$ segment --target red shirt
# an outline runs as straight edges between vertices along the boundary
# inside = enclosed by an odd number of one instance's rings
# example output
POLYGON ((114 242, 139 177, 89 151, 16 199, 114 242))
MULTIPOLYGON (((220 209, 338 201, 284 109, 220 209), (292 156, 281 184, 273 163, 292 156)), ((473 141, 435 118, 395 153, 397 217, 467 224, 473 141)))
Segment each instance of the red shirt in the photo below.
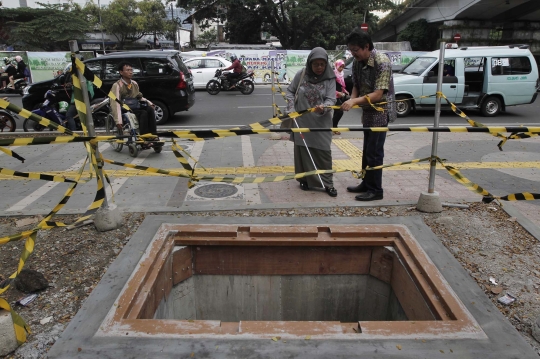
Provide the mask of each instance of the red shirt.
POLYGON ((241 73, 242 71, 242 66, 239 60, 237 58, 232 64, 232 65, 225 69, 223 70, 228 70, 233 69, 233 72, 236 73, 241 73))

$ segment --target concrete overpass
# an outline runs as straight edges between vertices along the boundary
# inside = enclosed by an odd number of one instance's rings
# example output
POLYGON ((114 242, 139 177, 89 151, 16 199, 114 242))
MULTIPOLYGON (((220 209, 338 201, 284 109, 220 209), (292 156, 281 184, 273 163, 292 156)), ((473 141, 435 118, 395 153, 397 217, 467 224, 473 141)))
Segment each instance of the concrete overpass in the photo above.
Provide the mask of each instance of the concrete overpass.
MULTIPOLYGON (((540 0, 417 0, 411 2, 400 15, 385 23, 383 27, 373 35, 373 41, 395 41, 398 33, 404 29, 408 23, 424 18, 431 23, 440 24, 442 29, 447 29, 459 30, 464 41, 468 41, 463 32, 471 34, 472 30, 480 28, 485 29, 502 30, 500 37, 494 41, 510 43, 514 42, 529 43, 534 52, 540 52, 540 10, 540 0)), ((479 38, 479 33, 474 34, 474 38, 470 37, 471 42, 477 42, 481 45, 487 45, 481 41, 493 41, 493 35, 489 31, 485 31, 479 38)), ((445 34, 443 30, 440 35, 442 40, 449 41, 452 37, 452 30, 445 34)), ((464 45, 475 45, 472 43, 464 45)))

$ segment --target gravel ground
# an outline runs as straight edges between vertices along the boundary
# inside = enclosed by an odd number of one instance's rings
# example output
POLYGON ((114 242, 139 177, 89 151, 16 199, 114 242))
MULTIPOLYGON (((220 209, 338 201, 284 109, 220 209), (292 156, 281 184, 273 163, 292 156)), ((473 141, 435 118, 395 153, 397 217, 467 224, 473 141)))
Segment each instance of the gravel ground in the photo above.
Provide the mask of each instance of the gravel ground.
MULTIPOLYGON (((440 214, 423 214, 408 206, 362 208, 358 207, 317 208, 294 210, 264 210, 222 211, 181 213, 183 217, 190 216, 265 217, 269 216, 306 217, 334 216, 338 217, 381 216, 385 217, 419 215, 463 266, 496 306, 540 355, 540 344, 531 335, 531 328, 540 311, 540 263, 537 259, 540 254, 540 242, 533 237, 495 203, 490 204, 472 203, 469 209, 446 208, 440 214), (519 299, 510 306, 500 305, 496 300, 509 291, 519 299), (490 282, 491 276, 497 284, 490 282)), ((49 288, 40 292, 38 298, 26 307, 16 305, 16 310, 30 326, 32 331, 27 342, 6 358, 43 358, 81 306, 83 302, 95 286, 143 220, 146 214, 125 214, 124 227, 118 230, 102 233, 96 231, 92 225, 69 231, 57 228, 39 233, 34 252, 27 262, 26 267, 41 272, 49 281, 49 288), (39 322, 50 317, 50 322, 43 324, 39 322)), ((22 242, 11 242, 2 247, 0 254, 0 276, 7 277, 15 270, 22 247, 22 242)), ((29 229, 32 225, 17 227, 15 223, 23 217, 2 217, 0 221, 0 233, 14 234, 22 230, 29 229)), ((8 301, 13 304, 25 295, 12 286, 6 294, 8 301)), ((54 219, 70 223, 76 216, 59 216, 54 219)))

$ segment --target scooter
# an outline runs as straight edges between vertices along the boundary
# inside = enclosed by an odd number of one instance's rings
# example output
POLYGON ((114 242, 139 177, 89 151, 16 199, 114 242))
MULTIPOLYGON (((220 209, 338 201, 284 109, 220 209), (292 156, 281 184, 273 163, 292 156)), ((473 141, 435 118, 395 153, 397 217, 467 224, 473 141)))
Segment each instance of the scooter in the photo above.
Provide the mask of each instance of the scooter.
POLYGON ((215 73, 215 77, 207 83, 206 88, 207 92, 212 95, 217 95, 221 90, 226 91, 239 90, 242 94, 247 95, 251 94, 254 90, 254 73, 251 71, 242 74, 240 77, 236 78, 233 84, 229 83, 228 77, 226 75, 230 72, 224 72, 218 68, 215 73))
POLYGON ((24 88, 28 85, 26 78, 21 78, 19 79, 15 79, 14 81, 14 85, 13 87, 9 87, 7 86, 1 89, 0 90, 0 94, 18 94, 22 96, 24 88))

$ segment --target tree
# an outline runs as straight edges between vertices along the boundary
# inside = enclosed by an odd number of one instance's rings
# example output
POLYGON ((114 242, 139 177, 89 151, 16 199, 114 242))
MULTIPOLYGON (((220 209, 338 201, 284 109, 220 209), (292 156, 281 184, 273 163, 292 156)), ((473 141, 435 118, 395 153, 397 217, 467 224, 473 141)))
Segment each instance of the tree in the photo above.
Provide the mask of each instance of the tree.
POLYGON ((0 15, 0 36, 8 45, 14 45, 15 48, 27 50, 43 50, 47 51, 64 50, 69 50, 68 40, 77 40, 84 39, 87 32, 91 29, 91 25, 88 21, 85 14, 79 5, 75 4, 53 5, 37 3, 44 7, 39 9, 27 8, 3 9, 0 15))
POLYGON ((428 23, 426 19, 419 19, 419 20, 409 23, 405 29, 400 32, 397 38, 397 41, 409 41, 413 51, 432 51, 436 45, 439 35, 438 28, 428 23))
POLYGON ((204 32, 196 39, 196 43, 201 47, 207 48, 208 49, 211 44, 217 42, 217 29, 213 28, 204 32))
POLYGON ((165 5, 159 0, 143 0, 137 3, 139 11, 137 15, 134 17, 133 22, 138 31, 140 31, 146 34, 151 34, 155 37, 158 35, 165 35, 175 30, 175 25, 174 20, 166 20, 166 12, 165 5))
POLYGON ((261 25, 263 20, 256 8, 244 6, 241 4, 231 4, 227 10, 225 30, 230 43, 237 44, 255 44, 261 42, 260 36, 261 30, 261 25))
MULTIPOLYGON (((394 5, 391 0, 326 0, 219 0, 220 6, 224 6, 228 9, 227 14, 233 9, 240 7, 247 9, 258 15, 266 25, 272 34, 278 38, 285 49, 297 49, 304 45, 323 42, 327 46, 342 43, 345 35, 353 28, 360 25, 366 11, 379 10, 383 11, 392 9, 394 5)), ((180 7, 197 11, 196 19, 218 19, 216 11, 211 11, 217 4, 217 0, 177 0, 180 7)))
POLYGON ((113 0, 108 6, 102 10, 102 21, 104 29, 109 33, 113 34, 118 39, 118 47, 122 50, 127 40, 128 41, 135 41, 141 38, 145 35, 145 32, 136 27, 135 20, 138 9, 136 0, 113 0))

